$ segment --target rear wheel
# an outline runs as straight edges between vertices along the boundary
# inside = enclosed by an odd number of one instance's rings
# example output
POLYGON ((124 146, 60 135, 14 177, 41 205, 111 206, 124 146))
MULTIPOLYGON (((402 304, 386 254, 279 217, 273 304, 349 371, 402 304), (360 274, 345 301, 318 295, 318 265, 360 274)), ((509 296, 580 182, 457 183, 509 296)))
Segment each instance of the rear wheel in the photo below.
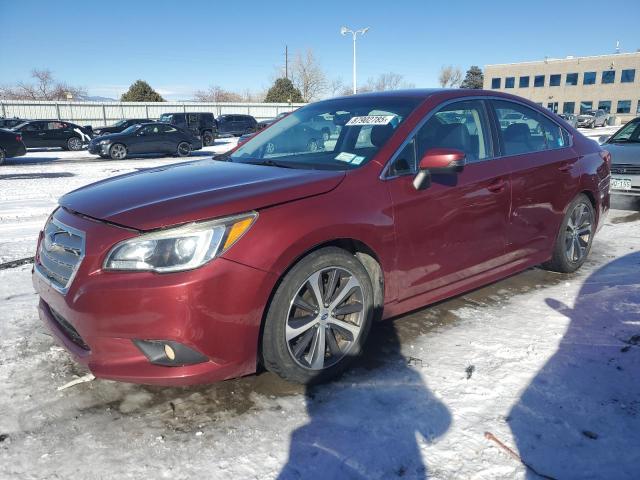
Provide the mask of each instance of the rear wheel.
POLYGON ((180 142, 177 147, 177 155, 181 157, 186 157, 190 155, 191 151, 191 147, 189 143, 185 142, 180 142))
POLYGON ((73 136, 75 137, 70 137, 67 141, 67 149, 71 151, 78 151, 82 149, 83 145, 82 140, 78 137, 73 136))
POLYGON ((563 273, 572 273, 582 266, 586 260, 590 251, 595 230, 595 212, 590 200, 586 195, 580 194, 570 204, 563 220, 554 248, 552 259, 543 265, 547 269, 563 273))
POLYGON ((362 349, 370 328, 373 311, 373 291, 370 279, 362 263, 352 254, 336 247, 328 247, 316 251, 305 257, 285 275, 269 306, 262 341, 262 354, 265 368, 290 381, 306 384, 322 382, 331 379, 343 372, 362 349))
POLYGON ((127 150, 124 144, 117 143, 112 145, 111 146, 109 150, 109 155, 112 159, 117 160, 122 160, 126 158, 127 154, 127 150))

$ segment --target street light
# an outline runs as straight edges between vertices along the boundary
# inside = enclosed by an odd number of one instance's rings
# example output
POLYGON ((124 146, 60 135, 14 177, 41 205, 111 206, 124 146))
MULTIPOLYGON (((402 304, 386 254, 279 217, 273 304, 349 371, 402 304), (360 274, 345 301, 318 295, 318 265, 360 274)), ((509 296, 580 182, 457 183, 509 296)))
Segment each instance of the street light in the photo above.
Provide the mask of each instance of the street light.
POLYGON ((341 35, 345 36, 350 33, 353 38, 353 94, 357 94, 356 62, 356 39, 358 32, 363 36, 369 29, 369 27, 353 31, 345 26, 342 26, 340 31, 341 35))

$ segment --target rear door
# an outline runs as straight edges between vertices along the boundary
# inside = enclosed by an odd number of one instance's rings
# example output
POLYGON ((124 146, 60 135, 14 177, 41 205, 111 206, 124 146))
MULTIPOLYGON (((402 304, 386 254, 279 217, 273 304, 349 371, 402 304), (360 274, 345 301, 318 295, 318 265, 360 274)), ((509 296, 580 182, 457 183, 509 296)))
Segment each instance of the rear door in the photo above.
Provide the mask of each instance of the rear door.
POLYGON ((44 146, 44 138, 45 133, 43 129, 47 122, 35 121, 34 122, 30 122, 21 128, 20 132, 23 138, 23 142, 27 148, 36 148, 44 146))
POLYGON ((231 132, 233 126, 232 125, 231 116, 229 115, 223 115, 218 118, 218 132, 221 133, 227 134, 231 132))
POLYGON ((495 116, 499 142, 502 157, 507 161, 512 172, 512 202, 507 239, 507 248, 519 257, 527 257, 550 252, 557 235, 564 209, 576 194, 576 187, 579 179, 574 176, 574 166, 579 158, 571 147, 569 134, 549 117, 538 111, 521 103, 505 100, 491 100, 491 105, 495 116), (506 125, 502 119, 515 113, 522 114, 522 120, 506 125))
POLYGON ((396 156, 385 174, 393 206, 396 229, 398 271, 404 272, 400 280, 399 300, 448 286, 485 273, 508 262, 505 253, 506 230, 509 214, 511 188, 508 161, 494 157, 492 134, 485 104, 483 100, 464 100, 447 104, 433 114, 396 156), (415 190, 413 183, 419 161, 425 152, 434 148, 452 148, 465 152, 467 165, 461 173, 448 175, 433 174, 431 186, 423 190, 415 190))
POLYGON ((182 140, 183 136, 175 126, 171 125, 166 125, 160 124, 158 128, 158 138, 163 152, 172 153, 176 152, 178 143, 182 140))

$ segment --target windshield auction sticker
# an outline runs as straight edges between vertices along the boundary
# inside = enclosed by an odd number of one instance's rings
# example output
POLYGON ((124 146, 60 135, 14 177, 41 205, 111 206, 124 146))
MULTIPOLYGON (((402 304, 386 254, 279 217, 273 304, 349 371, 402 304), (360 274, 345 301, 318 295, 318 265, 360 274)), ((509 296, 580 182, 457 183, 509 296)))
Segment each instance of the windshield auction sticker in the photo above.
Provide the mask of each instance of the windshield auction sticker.
POLYGON ((356 116, 351 118, 346 124, 346 126, 366 126, 385 125, 389 124, 394 117, 394 115, 373 115, 369 116, 356 116))

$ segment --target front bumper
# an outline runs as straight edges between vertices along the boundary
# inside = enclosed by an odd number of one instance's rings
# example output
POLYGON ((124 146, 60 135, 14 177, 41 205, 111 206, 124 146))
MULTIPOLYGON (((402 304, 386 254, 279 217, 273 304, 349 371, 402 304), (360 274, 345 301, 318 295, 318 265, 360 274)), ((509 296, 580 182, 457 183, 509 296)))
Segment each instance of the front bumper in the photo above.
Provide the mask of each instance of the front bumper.
POLYGON ((96 377, 128 382, 172 386, 214 382, 255 372, 260 327, 263 311, 276 280, 274 275, 220 257, 196 270, 166 274, 146 272, 104 272, 101 266, 110 245, 133 235, 129 231, 79 217, 60 209, 56 213, 56 219, 71 227, 85 232, 87 250, 67 293, 63 295, 35 270, 33 277, 34 288, 40 297, 39 317, 51 329, 59 343, 67 349, 78 362, 86 365, 96 377), (151 363, 135 344, 133 340, 163 340, 177 342, 204 355, 208 361, 184 366, 164 366, 151 363))
POLYGON ((104 155, 108 154, 108 151, 110 144, 103 145, 98 142, 93 142, 93 141, 89 143, 88 148, 88 152, 95 155, 104 155))

